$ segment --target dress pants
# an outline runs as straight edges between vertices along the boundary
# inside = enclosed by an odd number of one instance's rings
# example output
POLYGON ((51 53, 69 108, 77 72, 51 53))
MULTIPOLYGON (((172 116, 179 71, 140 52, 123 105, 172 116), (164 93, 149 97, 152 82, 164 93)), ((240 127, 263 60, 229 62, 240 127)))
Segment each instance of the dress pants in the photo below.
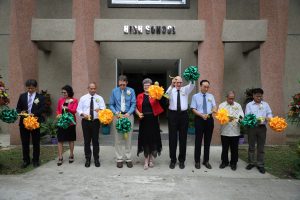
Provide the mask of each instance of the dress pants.
POLYGON ((248 135, 248 141, 249 145, 248 154, 248 160, 249 164, 254 164, 255 160, 254 161, 255 151, 255 146, 257 142, 257 166, 260 167, 264 167, 264 147, 266 140, 266 133, 267 129, 265 125, 259 125, 259 126, 252 128, 251 128, 247 131, 248 135))
POLYGON ((98 119, 90 120, 82 119, 82 127, 84 139, 84 146, 85 158, 88 160, 92 159, 91 158, 91 149, 90 145, 92 141, 93 149, 93 154, 94 160, 98 160, 99 158, 99 153, 100 149, 99 144, 99 136, 100 122, 98 119))
POLYGON ((115 149, 116 160, 117 162, 121 162, 125 161, 127 162, 131 161, 131 148, 132 150, 131 141, 132 135, 134 122, 134 118, 133 115, 130 115, 128 119, 130 120, 131 124, 131 130, 128 134, 128 137, 125 141, 123 134, 118 133, 116 129, 116 124, 117 120, 118 119, 114 118, 112 126, 112 129, 111 129, 114 135, 115 149), (124 142, 125 144, 125 148, 124 150, 122 143, 124 142))
POLYGON ((20 126, 20 132, 22 145, 23 161, 29 163, 30 163, 30 136, 31 134, 33 149, 33 157, 32 161, 35 162, 39 162, 40 150, 40 129, 37 129, 30 131, 25 128, 26 127, 20 126))
POLYGON ((176 154, 178 137, 179 135, 179 154, 178 158, 179 162, 185 162, 186 158, 186 144, 187 140, 188 122, 188 112, 186 111, 176 112, 178 111, 173 111, 169 110, 168 124, 169 134, 169 155, 172 163, 176 163, 177 159, 176 158, 176 154))
POLYGON ((225 164, 229 164, 228 153, 229 148, 230 148, 231 156, 230 165, 236 165, 238 161, 238 148, 239 140, 240 136, 225 136, 221 135, 222 149, 221 159, 225 164))
POLYGON ((200 160, 201 152, 201 148, 203 136, 204 134, 204 156, 203 161, 204 163, 209 161, 210 147, 212 136, 213 131, 214 127, 214 121, 211 115, 210 116, 210 117, 205 120, 202 118, 198 116, 195 116, 195 144, 194 159, 196 163, 201 161, 200 160))

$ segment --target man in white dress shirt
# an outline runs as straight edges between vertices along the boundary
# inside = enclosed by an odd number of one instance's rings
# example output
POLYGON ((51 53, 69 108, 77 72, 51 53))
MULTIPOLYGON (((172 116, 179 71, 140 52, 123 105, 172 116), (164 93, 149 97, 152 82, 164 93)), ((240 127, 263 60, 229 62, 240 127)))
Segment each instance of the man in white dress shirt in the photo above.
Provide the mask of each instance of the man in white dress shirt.
POLYGON ((189 85, 182 87, 182 78, 178 75, 175 79, 175 86, 171 85, 166 92, 169 96, 169 115, 168 119, 169 137, 169 149, 170 157, 171 161, 169 167, 174 170, 176 164, 177 158, 176 159, 177 139, 179 135, 179 157, 178 155, 179 165, 180 169, 186 168, 184 163, 186 158, 186 145, 188 125, 188 111, 187 113, 188 105, 188 95, 191 93, 195 86, 194 84, 190 82, 189 85))
POLYGON ((240 104, 234 101, 235 97, 235 95, 234 91, 229 91, 226 96, 226 101, 220 104, 219 106, 219 110, 221 109, 225 109, 229 112, 230 119, 229 123, 226 124, 221 126, 221 133, 222 151, 221 158, 222 162, 219 167, 220 168, 222 169, 226 167, 230 164, 230 166, 232 170, 236 170, 237 166, 238 158, 238 146, 240 134, 240 127, 238 123, 240 119, 244 117, 244 114, 242 108, 240 104), (228 155, 228 151, 230 147, 231 157, 231 159, 229 163, 228 155))
POLYGON ((93 82, 89 84, 88 89, 88 94, 85 95, 81 97, 77 108, 77 112, 82 119, 82 127, 84 139, 84 149, 86 161, 85 163, 85 167, 90 167, 91 157, 91 151, 90 144, 92 141, 93 148, 93 152, 94 162, 96 167, 100 167, 99 154, 100 149, 99 144, 99 136, 100 122, 98 118, 98 112, 101 110, 105 109, 105 103, 102 97, 97 94, 96 93, 96 84, 93 82))

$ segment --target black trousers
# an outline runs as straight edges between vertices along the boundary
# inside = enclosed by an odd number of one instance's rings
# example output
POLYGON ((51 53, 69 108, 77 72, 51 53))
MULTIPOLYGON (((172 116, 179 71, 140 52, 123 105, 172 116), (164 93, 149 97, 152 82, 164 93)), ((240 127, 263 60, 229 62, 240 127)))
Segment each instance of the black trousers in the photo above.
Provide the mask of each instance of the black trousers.
POLYGON ((91 149, 90 145, 92 141, 93 149, 93 154, 94 160, 98 160, 99 158, 99 153, 100 149, 99 144, 99 135, 100 123, 98 119, 93 120, 93 121, 82 119, 82 127, 84 139, 84 146, 85 158, 89 160, 91 159, 91 149))
POLYGON ((33 157, 32 161, 35 162, 39 162, 40 152, 40 129, 36 129, 32 131, 27 130, 25 127, 21 126, 20 127, 20 133, 22 145, 23 161, 29 163, 30 163, 30 135, 32 139, 33 151, 33 157))
POLYGON ((228 153, 229 148, 230 148, 231 156, 230 165, 236 165, 238 161, 238 148, 239 140, 240 136, 232 136, 234 137, 225 136, 221 135, 222 149, 221 159, 225 164, 229 164, 228 153))
POLYGON ((213 131, 214 127, 214 121, 211 115, 207 120, 205 120, 199 116, 195 116, 195 144, 194 159, 196 163, 199 162, 200 162, 201 150, 202 140, 204 135, 204 157, 203 162, 208 162, 209 160, 210 147, 212 136, 213 131))
POLYGON ((187 139, 188 121, 188 115, 187 111, 178 112, 169 110, 168 124, 169 134, 169 151, 171 162, 176 163, 177 159, 176 160, 176 155, 178 136, 179 138, 179 156, 178 158, 179 162, 185 162, 186 156, 186 143, 187 139))

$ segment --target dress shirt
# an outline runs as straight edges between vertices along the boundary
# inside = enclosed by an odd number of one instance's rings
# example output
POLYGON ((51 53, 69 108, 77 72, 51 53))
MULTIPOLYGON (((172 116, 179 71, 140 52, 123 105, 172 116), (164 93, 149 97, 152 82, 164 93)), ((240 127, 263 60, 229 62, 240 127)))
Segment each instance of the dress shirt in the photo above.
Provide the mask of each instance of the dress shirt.
MULTIPOLYGON (((81 114, 90 115, 90 106, 91 98, 92 96, 88 93, 80 98, 77 109, 77 113, 81 116, 81 114)), ((94 112, 94 119, 98 119, 98 114, 95 110, 95 109, 99 109, 102 110, 106 108, 105 103, 102 97, 96 94, 94 96, 93 94, 94 112)))
MULTIPOLYGON (((181 111, 186 111, 188 108, 188 95, 191 93, 195 86, 196 85, 190 82, 189 84, 185 86, 180 88, 180 97, 181 111)), ((177 111, 177 92, 178 94, 176 87, 172 87, 170 86, 166 92, 169 96, 169 109, 175 111, 177 111)))
MULTIPOLYGON (((190 107, 193 109, 195 109, 202 114, 204 114, 203 107, 203 93, 199 92, 201 93, 194 94, 192 98, 191 105, 190 107)), ((213 107, 217 106, 216 105, 215 100, 213 95, 209 93, 205 93, 206 97, 207 113, 207 114, 211 114, 212 112, 213 107)))
POLYGON ((226 101, 219 105, 219 109, 221 109, 223 108, 227 110, 230 116, 235 118, 230 122, 226 124, 221 126, 221 135, 226 136, 239 136, 240 134, 240 127, 238 123, 240 116, 243 117, 244 117, 244 113, 240 104, 236 102, 233 102, 233 104, 230 104, 226 101))
MULTIPOLYGON (((263 101, 260 102, 262 103, 255 103, 255 101, 250 101, 246 106, 245 114, 253 114, 258 118, 269 118, 273 117, 271 108, 270 108, 269 104, 263 101)), ((267 123, 265 119, 262 123, 262 124, 266 124, 267 123)))
POLYGON ((28 93, 27 92, 28 96, 27 100, 28 98, 28 113, 31 113, 32 106, 34 102, 36 94, 36 92, 35 92, 31 94, 29 92, 28 93), (30 99, 31 101, 30 103, 29 101, 30 99), (30 97, 31 95, 31 99, 30 97))
MULTIPOLYGON (((123 112, 131 114, 135 111, 136 105, 136 98, 135 93, 133 89, 129 87, 127 87, 124 89, 125 101, 125 111, 123 112)), ((122 112, 121 111, 121 98, 122 90, 119 88, 121 87, 117 87, 113 89, 112 94, 110 98, 110 108, 114 114, 122 112)))

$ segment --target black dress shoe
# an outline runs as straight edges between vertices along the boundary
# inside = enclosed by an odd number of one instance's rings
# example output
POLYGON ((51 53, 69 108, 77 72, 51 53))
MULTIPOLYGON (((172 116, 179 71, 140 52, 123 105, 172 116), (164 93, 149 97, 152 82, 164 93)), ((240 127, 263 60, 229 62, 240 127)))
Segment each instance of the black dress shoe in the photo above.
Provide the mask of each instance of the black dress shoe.
POLYGON ((202 164, 208 169, 212 169, 212 167, 209 162, 206 162, 202 164))
POLYGON ((94 161, 95 165, 95 167, 100 167, 100 161, 98 159, 94 161))
POLYGON ((196 162, 195 164, 195 168, 198 169, 202 168, 201 167, 200 162, 196 162))
POLYGON ((86 160, 85 165, 85 167, 90 167, 90 163, 91 161, 90 160, 86 160))
POLYGON ((179 168, 182 169, 186 168, 185 167, 185 166, 184 162, 180 162, 179 164, 179 168))
POLYGON ((123 166, 123 162, 117 162, 117 168, 122 168, 123 166))
POLYGON ((176 164, 177 163, 171 162, 170 163, 169 168, 172 169, 174 169, 176 164))
POLYGON ((37 162, 33 162, 33 167, 39 167, 40 165, 39 161, 35 161, 37 162))
POLYGON ((223 169, 229 165, 224 162, 222 162, 219 167, 221 169, 223 169))
POLYGON ((133 165, 132 161, 128 161, 127 163, 126 161, 126 164, 128 168, 132 168, 133 166, 133 165))
POLYGON ((237 165, 235 164, 231 164, 230 166, 233 171, 235 171, 237 169, 237 165))
POLYGON ((30 164, 30 162, 23 162, 21 166, 21 168, 27 168, 30 164))
POLYGON ((258 171, 262 174, 265 174, 265 168, 263 167, 257 167, 258 171))
POLYGON ((246 167, 246 170, 250 170, 254 167, 256 166, 252 164, 248 164, 246 167))

